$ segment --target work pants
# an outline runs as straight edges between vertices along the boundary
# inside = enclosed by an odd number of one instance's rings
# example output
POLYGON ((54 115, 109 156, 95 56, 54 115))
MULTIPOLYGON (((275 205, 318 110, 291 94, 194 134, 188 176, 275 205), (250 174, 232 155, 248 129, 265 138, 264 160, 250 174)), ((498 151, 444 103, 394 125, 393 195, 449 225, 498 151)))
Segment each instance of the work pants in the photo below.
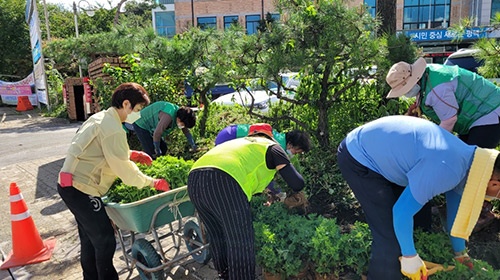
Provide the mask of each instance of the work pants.
POLYGON ((379 174, 362 165, 356 160, 352 156, 348 151, 344 140, 339 147, 337 155, 337 162, 343 176, 359 202, 363 210, 373 238, 368 273, 368 280, 401 280, 403 276, 400 271, 400 267, 399 256, 401 256, 401 250, 394 231, 392 209, 399 196, 394 192, 393 188, 398 186, 389 181, 379 174))
MULTIPOLYGON (((156 155, 154 146, 153 142, 153 138, 150 132, 140 127, 134 123, 133 125, 135 133, 136 134, 144 152, 146 152, 149 156, 154 157, 156 155)), ((162 156, 166 154, 167 146, 166 142, 162 139, 160 139, 160 148, 162 152, 162 156)))
POLYGON ((112 225, 103 205, 101 198, 91 196, 82 192, 71 186, 62 188, 58 183, 58 192, 64 202, 75 217, 78 226, 78 230, 81 244, 81 253, 80 260, 83 272, 83 280, 118 280, 118 275, 113 263, 113 258, 116 247, 116 242, 112 225))
POLYGON ((235 179, 223 171, 211 168, 204 168, 191 171, 188 178, 188 190, 190 199, 194 205, 207 232, 210 249, 215 267, 222 279, 239 280, 255 280, 255 267, 254 234, 250 206, 247 197, 235 179))
POLYGON ((464 135, 460 135, 459 138, 466 143, 470 145, 477 145, 478 147, 485 148, 495 149, 499 145, 500 141, 500 123, 498 124, 477 126, 470 129, 468 134, 464 135))

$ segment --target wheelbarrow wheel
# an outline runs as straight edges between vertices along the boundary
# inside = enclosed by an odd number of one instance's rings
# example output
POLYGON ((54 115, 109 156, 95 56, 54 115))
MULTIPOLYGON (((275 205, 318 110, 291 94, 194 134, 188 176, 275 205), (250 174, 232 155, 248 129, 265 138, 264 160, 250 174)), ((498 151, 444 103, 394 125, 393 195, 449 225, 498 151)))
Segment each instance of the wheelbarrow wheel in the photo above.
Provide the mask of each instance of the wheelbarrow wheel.
MULTIPOLYGON (((197 223, 191 220, 186 222, 183 233, 185 238, 187 248, 190 253, 201 247, 196 244, 192 241, 195 241, 201 244, 206 244, 205 240, 203 240, 201 230, 197 223)), ((211 258, 210 253, 208 248, 201 251, 196 252, 191 255, 193 259, 197 262, 201 264, 207 264, 211 258)))
MULTIPOLYGON (((132 254, 133 258, 148 268, 152 268, 157 267, 161 265, 161 259, 160 257, 154 248, 146 239, 141 238, 136 240, 133 244, 132 249, 132 254)), ((159 271, 151 273, 148 273, 137 267, 139 274, 141 279, 146 280, 165 280, 164 276, 163 271, 159 271)))

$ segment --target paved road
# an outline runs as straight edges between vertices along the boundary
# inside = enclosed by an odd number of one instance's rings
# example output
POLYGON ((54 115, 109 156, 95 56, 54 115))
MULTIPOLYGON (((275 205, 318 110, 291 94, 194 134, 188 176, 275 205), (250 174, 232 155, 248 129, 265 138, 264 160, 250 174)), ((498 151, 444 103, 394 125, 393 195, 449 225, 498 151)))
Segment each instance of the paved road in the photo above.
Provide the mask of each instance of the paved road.
MULTIPOLYGON (((81 269, 79 263, 79 241, 74 219, 70 212, 61 200, 55 189, 55 184, 58 172, 61 167, 70 142, 80 123, 70 123, 66 120, 41 117, 36 109, 28 112, 17 113, 14 107, 0 107, 0 247, 2 255, 8 254, 12 249, 12 238, 10 216, 9 187, 11 182, 16 182, 20 189, 40 237, 44 240, 51 237, 56 237, 57 243, 51 259, 42 263, 13 268, 11 271, 15 279, 30 279, 71 280, 82 279, 81 269)), ((204 265, 195 263, 188 266, 189 274, 173 267, 171 279, 215 279, 216 273, 211 267, 211 263, 204 265)), ((140 279, 135 269, 130 275, 126 267, 121 250, 118 245, 114 262, 120 274, 120 279, 140 279)), ((0 279, 13 279, 7 270, 0 270, 0 279)), ((38 234, 33 233, 34 239, 38 234)))
POLYGON ((16 112, 13 107, 0 107, 0 117, 3 121, 0 124, 0 156, 1 154, 0 168, 21 162, 41 159, 52 156, 57 156, 64 157, 73 136, 77 130, 81 123, 71 123, 65 119, 49 118, 42 118, 35 113, 27 114, 20 114, 16 112))

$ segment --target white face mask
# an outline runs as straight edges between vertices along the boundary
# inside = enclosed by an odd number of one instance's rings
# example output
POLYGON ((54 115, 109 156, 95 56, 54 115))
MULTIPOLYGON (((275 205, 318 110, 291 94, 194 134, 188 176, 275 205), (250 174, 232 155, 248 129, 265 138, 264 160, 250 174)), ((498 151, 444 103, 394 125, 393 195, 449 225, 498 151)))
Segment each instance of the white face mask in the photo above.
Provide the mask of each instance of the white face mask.
POLYGON ((415 84, 410 91, 405 94, 405 95, 407 98, 411 98, 414 97, 418 95, 420 91, 420 86, 417 84, 415 84))
POLYGON ((177 122, 177 125, 179 129, 183 129, 185 127, 181 122, 177 122))
POLYGON ((287 149, 286 152, 289 158, 291 158, 295 155, 290 151, 292 150, 287 149))
POLYGON ((129 114, 128 114, 126 119, 125 122, 128 123, 132 124, 136 121, 141 118, 140 112, 133 112, 129 114))

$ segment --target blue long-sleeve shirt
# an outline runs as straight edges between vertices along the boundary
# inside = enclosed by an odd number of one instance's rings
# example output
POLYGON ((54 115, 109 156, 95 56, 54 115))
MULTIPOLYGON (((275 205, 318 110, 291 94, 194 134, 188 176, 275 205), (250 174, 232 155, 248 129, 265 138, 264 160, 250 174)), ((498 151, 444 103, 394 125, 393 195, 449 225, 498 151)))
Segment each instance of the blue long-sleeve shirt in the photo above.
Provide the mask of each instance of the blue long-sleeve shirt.
MULTIPOLYGON (((445 192, 448 205, 448 223, 450 227, 458 210, 458 206, 469 169, 471 165, 476 146, 469 146, 452 134, 427 120, 405 116, 390 116, 373 121, 354 130, 346 137, 347 148, 351 154, 359 163, 380 174, 391 182, 406 188, 393 207, 393 226, 403 255, 407 256, 416 254, 413 239, 413 217, 430 199, 445 192)), ((451 238, 453 249, 459 251, 465 249, 465 239, 451 238)))

